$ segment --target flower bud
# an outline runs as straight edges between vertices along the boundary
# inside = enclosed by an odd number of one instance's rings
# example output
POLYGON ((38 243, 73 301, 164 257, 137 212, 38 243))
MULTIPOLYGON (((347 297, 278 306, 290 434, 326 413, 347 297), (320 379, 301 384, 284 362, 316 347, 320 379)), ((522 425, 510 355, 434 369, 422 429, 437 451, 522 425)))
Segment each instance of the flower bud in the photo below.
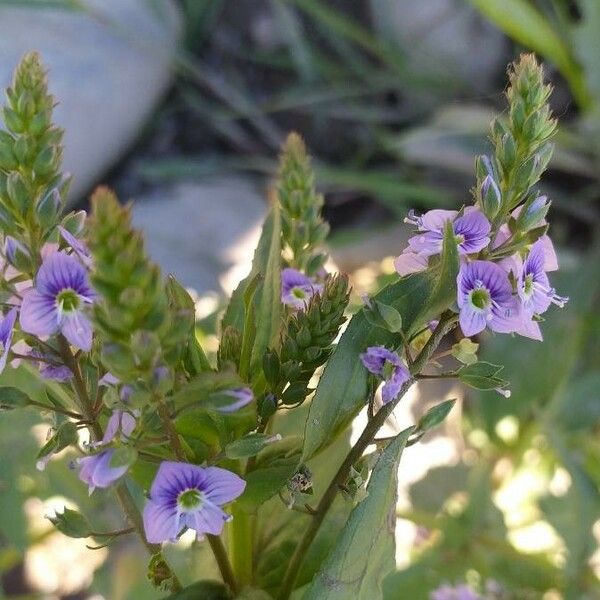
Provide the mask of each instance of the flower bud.
POLYGON ((491 220, 497 215, 501 207, 501 193, 499 188, 492 175, 488 174, 484 179, 481 185, 481 190, 480 188, 482 208, 486 217, 491 220))
POLYGON ((66 230, 76 237, 80 237, 84 229, 87 215, 86 211, 81 210, 76 212, 72 212, 66 216, 63 220, 61 224, 66 230))
POLYGON ((61 197, 58 191, 55 187, 43 198, 38 203, 35 209, 38 221, 43 228, 48 228, 54 225, 62 207, 61 197))
POLYGON ((516 226, 519 231, 527 231, 539 225, 545 218, 550 206, 550 202, 545 194, 535 197, 531 197, 524 205, 516 221, 516 226))
POLYGON ((5 240, 5 246, 4 250, 6 259, 11 266, 22 272, 29 272, 31 268, 31 254, 28 248, 22 243, 13 237, 8 235, 5 240))

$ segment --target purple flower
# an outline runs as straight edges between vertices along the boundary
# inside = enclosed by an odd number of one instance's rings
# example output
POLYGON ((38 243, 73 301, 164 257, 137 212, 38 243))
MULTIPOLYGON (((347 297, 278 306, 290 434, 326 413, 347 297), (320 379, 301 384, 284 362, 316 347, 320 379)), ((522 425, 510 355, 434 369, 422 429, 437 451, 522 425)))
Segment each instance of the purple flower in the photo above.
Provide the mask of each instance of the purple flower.
POLYGON ((112 448, 98 454, 78 459, 77 463, 79 467, 79 478, 88 485, 90 494, 97 488, 105 488, 109 487, 124 475, 128 469, 128 465, 122 465, 117 467, 111 466, 111 461, 116 449, 112 448))
POLYGON ((562 308, 569 299, 557 295, 555 289, 551 287, 545 271, 545 248, 543 240, 538 240, 531 248, 529 253, 523 264, 522 270, 518 282, 518 292, 525 314, 531 317, 535 314, 543 314, 549 307, 553 303, 562 308))
POLYGON ((90 321, 84 311, 85 306, 92 303, 96 296, 91 287, 84 267, 73 257, 63 252, 56 252, 45 258, 36 278, 35 287, 24 295, 20 318, 21 327, 24 331, 39 336, 47 336, 61 332, 71 344, 85 351, 90 351, 92 343, 92 329, 90 321))
POLYGON ((368 371, 384 379, 384 385, 382 389, 382 398, 384 405, 396 399, 400 391, 402 386, 411 377, 398 354, 382 346, 373 346, 368 348, 365 353, 360 354, 360 358, 363 364, 368 371))
POLYGON ((43 379, 52 380, 62 382, 68 381, 73 376, 73 372, 68 367, 64 365, 54 363, 49 355, 42 352, 36 349, 31 349, 28 353, 28 355, 37 360, 40 374, 43 379))
POLYGON ((216 467, 204 468, 187 463, 166 461, 161 463, 150 491, 150 497, 143 511, 143 521, 147 540, 151 543, 159 543, 171 540, 176 540, 184 528, 194 529, 198 535, 210 534, 219 535, 222 531, 224 522, 231 518, 220 507, 232 501, 242 494, 245 488, 245 481, 230 471, 216 467))
POLYGON ((506 272, 499 266, 491 262, 485 261, 475 261, 461 266, 457 280, 458 287, 457 300, 460 311, 459 321, 464 335, 468 337, 477 334, 488 326, 493 331, 507 333, 514 331, 517 327, 518 309, 518 304, 512 293, 512 288, 506 272))
POLYGON ((0 320, 0 373, 2 373, 6 366, 9 352, 11 347, 14 330, 14 326, 17 314, 17 308, 12 308, 7 314, 7 315, 0 320))
POLYGON ((254 400, 254 396, 252 390, 247 387, 242 387, 222 392, 222 394, 233 398, 234 400, 231 404, 218 408, 218 412, 227 413, 234 412, 245 406, 254 400))
POLYGON ((430 600, 482 600, 481 596, 476 593, 467 585, 460 585, 453 587, 445 584, 433 591, 430 595, 430 600))
POLYGON ((411 252, 410 247, 404 250, 402 254, 395 259, 394 264, 396 271, 402 276, 421 271, 426 269, 428 265, 428 257, 412 251, 411 252))
POLYGON ((306 306, 314 294, 319 293, 323 287, 321 284, 315 283, 313 279, 294 269, 290 268, 286 268, 282 270, 281 279, 281 301, 285 304, 300 310, 306 306))
POLYGON ((135 428, 136 424, 136 418, 129 412, 118 409, 114 410, 107 424, 101 445, 105 445, 111 442, 120 431, 122 440, 129 437, 135 428))
POLYGON ((73 250, 85 266, 89 268, 92 264, 92 260, 91 255, 87 246, 62 226, 58 226, 58 229, 62 238, 73 250))
MULTIPOLYGON (((110 486, 124 475, 128 471, 129 465, 112 466, 111 461, 116 449, 110 448, 97 454, 78 459, 77 463, 79 467, 79 477, 83 482, 88 484, 90 494, 97 488, 105 488, 110 486)), ((95 446, 102 446, 111 442, 120 431, 122 439, 131 435, 136 425, 135 418, 129 413, 119 410, 114 410, 108 422, 102 441, 95 444, 95 446)))
POLYGON ((488 246, 490 240, 489 236, 491 229, 491 225, 483 213, 475 207, 468 207, 462 216, 456 218, 457 211, 435 210, 430 211, 421 217, 415 217, 414 213, 410 214, 408 221, 417 225, 420 233, 409 239, 409 246, 411 251, 424 256, 429 256, 438 254, 442 251, 444 231, 447 222, 451 221, 460 255, 476 253, 488 246))

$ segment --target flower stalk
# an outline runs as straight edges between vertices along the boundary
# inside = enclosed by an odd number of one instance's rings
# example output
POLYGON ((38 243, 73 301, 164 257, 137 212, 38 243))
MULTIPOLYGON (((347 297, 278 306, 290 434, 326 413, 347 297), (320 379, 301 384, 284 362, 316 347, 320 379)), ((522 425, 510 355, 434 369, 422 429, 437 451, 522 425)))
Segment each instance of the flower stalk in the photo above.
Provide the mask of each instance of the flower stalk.
POLYGON ((449 312, 443 315, 431 336, 413 363, 410 377, 402 386, 395 400, 389 402, 381 407, 379 411, 369 420, 357 442, 350 450, 326 489, 312 515, 311 519, 290 560, 288 568, 284 577, 279 595, 279 600, 288 600, 294 588, 295 583, 306 554, 318 532, 338 492, 344 485, 348 478, 351 469, 361 457, 369 445, 373 443, 376 435, 399 402, 416 380, 416 376, 424 368, 444 337, 456 323, 456 316, 449 312))

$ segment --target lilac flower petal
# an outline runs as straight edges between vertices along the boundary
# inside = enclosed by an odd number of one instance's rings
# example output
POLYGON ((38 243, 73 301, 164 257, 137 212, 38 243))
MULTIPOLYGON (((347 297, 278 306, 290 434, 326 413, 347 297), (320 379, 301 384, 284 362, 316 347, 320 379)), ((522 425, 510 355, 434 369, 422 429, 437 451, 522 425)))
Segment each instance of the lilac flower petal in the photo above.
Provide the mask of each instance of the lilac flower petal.
POLYGON ((64 314, 60 326, 61 331, 70 344, 86 352, 90 351, 92 346, 92 339, 93 333, 91 324, 87 316, 79 311, 69 314, 64 314))
POLYGON ((443 231, 447 222, 455 219, 458 213, 457 211, 453 210, 434 209, 427 212, 420 218, 420 227, 422 230, 437 231, 443 231))
POLYGON ((217 410, 222 413, 229 413, 234 412, 242 408, 252 402, 254 398, 253 391, 249 388, 245 387, 226 391, 222 394, 232 397, 235 401, 226 406, 219 407, 217 410))
POLYGON ((62 238, 74 251, 85 266, 90 267, 92 263, 90 252, 86 245, 63 227, 59 225, 58 229, 62 238))
POLYGON ((485 313, 475 310, 468 306, 465 306, 460 312, 459 320, 460 326, 464 336, 469 337, 477 334, 484 330, 487 324, 487 321, 485 313))
POLYGON ((515 311, 515 300, 512 295, 512 288, 506 272, 497 264, 487 261, 475 261, 461 265, 457 281, 458 286, 457 303, 460 309, 459 321, 464 334, 468 337, 480 332, 487 326, 494 331, 505 332, 509 325, 505 322, 509 317, 513 319, 515 311), (483 304, 476 304, 474 299, 478 295, 483 304))
POLYGON ((488 327, 493 331, 499 333, 514 333, 520 326, 525 316, 519 306, 518 300, 512 296, 509 301, 504 302, 501 306, 493 307, 491 314, 488 318, 488 327))
POLYGON ((281 278, 281 302, 301 310, 310 300, 314 294, 321 292, 323 288, 322 284, 317 284, 314 280, 295 269, 290 268, 282 269, 281 278))
POLYGON ((421 233, 419 233, 408 240, 410 251, 426 257, 435 255, 441 252, 443 245, 443 230, 438 231, 428 231, 421 233))
POLYGON ((246 486, 246 482, 235 474, 227 470, 216 467, 209 467, 204 470, 204 481, 202 486, 207 498, 211 503, 221 505, 228 503, 232 501, 242 494, 246 486))
POLYGON ((43 262, 38 272, 36 280, 36 287, 42 294, 53 296, 66 289, 71 289, 83 295, 89 289, 86 272, 83 266, 74 257, 63 252, 56 252, 47 257, 43 262))
POLYGON ((120 381, 117 377, 110 373, 106 373, 105 375, 101 377, 98 383, 101 385, 109 386, 113 385, 117 385, 121 382, 120 381))
POLYGON ((389 350, 382 346, 367 347, 366 352, 360 354, 359 358, 367 370, 373 374, 381 376, 383 372, 386 362, 390 362, 394 365, 401 365, 401 360, 398 354, 389 350))
POLYGON ((160 465, 150 490, 150 495, 152 499, 156 499, 160 497, 169 497, 174 493, 200 484, 202 480, 202 468, 192 464, 172 461, 163 461, 160 465))
POLYGON ((555 271, 559 268, 557 255, 554 247, 553 243, 548 235, 543 235, 540 239, 541 244, 543 248, 544 254, 544 270, 547 272, 555 271))
POLYGON ((128 438, 136 427, 136 420, 134 416, 128 412, 116 409, 118 410, 114 410, 107 424, 103 438, 102 443, 107 444, 113 440, 119 431, 124 436, 128 438))
POLYGON ((112 467, 110 463, 114 453, 114 449, 110 449, 98 455, 98 459, 95 468, 94 468, 92 477, 95 487, 105 488, 110 486, 126 473, 128 469, 127 465, 116 467, 112 467))
POLYGON ((83 481, 88 484, 90 495, 96 487, 104 488, 108 487, 114 483, 126 473, 128 469, 126 465, 118 467, 111 467, 110 462, 114 453, 114 449, 110 449, 98 454, 78 459, 78 463, 80 467, 79 478, 83 481))
POLYGON ((223 523, 229 518, 218 505, 234 500, 242 493, 245 487, 245 482, 235 474, 217 467, 204 468, 194 465, 180 462, 164 461, 160 466, 151 488, 150 500, 144 511, 144 523, 148 540, 156 543, 176 538, 182 528, 186 526, 195 530, 200 534, 209 533, 218 534, 222 531, 223 523))
POLYGON ((58 313, 55 302, 51 297, 41 294, 36 289, 32 289, 24 296, 20 314, 20 320, 21 328, 26 332, 38 336, 47 336, 55 333, 58 329, 58 313))
POLYGON ((395 259, 394 264, 395 269, 402 277, 413 273, 422 271, 426 269, 428 265, 428 260, 426 256, 410 251, 405 251, 395 259))
POLYGON ((396 399, 403 385, 410 377, 408 370, 402 365, 397 365, 390 379, 386 381, 382 389, 382 402, 385 404, 396 399))
POLYGON ((491 226, 488 220, 482 212, 475 208, 465 211, 464 215, 456 219, 453 224, 454 234, 461 237, 463 241, 459 243, 459 251, 465 254, 470 254, 478 252, 488 246, 490 240, 489 235, 491 230, 491 226))
POLYGON ((494 239, 492 245, 492 249, 495 249, 501 246, 510 239, 512 235, 507 225, 503 224, 499 228, 495 238, 494 239))
POLYGON ((13 307, 7 314, 0 323, 0 349, 1 353, 0 358, 0 374, 5 368, 12 341, 15 323, 17 315, 17 309, 13 307))
POLYGON ((543 341, 543 337, 539 323, 531 319, 522 319, 520 323, 516 326, 515 333, 520 335, 537 341, 543 341))
POLYGON ((180 531, 177 509, 175 504, 170 505, 166 503, 162 503, 149 500, 146 504, 143 511, 143 521, 146 538, 149 543, 154 543, 158 544, 166 541, 170 541, 176 539, 180 531))
POLYGON ((73 377, 73 372, 67 367, 63 365, 56 365, 40 362, 40 374, 43 379, 56 381, 61 382, 65 382, 69 380, 73 377))
POLYGON ((184 523, 190 528, 195 530, 200 535, 207 534, 217 535, 221 534, 225 522, 229 520, 229 516, 220 508, 208 502, 204 502, 199 510, 193 513, 186 514, 184 517, 184 523))

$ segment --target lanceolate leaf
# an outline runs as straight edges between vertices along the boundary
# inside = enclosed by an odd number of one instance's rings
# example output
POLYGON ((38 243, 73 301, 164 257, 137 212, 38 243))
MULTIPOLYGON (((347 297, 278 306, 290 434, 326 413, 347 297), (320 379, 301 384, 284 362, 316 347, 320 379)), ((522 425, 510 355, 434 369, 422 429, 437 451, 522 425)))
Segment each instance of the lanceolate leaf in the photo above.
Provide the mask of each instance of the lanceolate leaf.
POLYGON ((443 248, 441 260, 435 272, 436 280, 436 284, 429 297, 425 299, 422 312, 419 316, 419 320, 425 322, 435 317, 448 308, 456 299, 457 278, 459 270, 459 258, 457 244, 452 225, 449 221, 445 226, 443 248))
MULTIPOLYGON (((303 460, 307 460, 332 441, 335 437, 352 419, 364 405, 367 391, 367 373, 359 359, 359 354, 372 345, 398 346, 401 342, 401 336, 371 325, 363 309, 352 318, 324 371, 311 404, 306 426, 303 460)), ((372 300, 394 308, 400 315, 405 336, 410 336, 421 328, 430 319, 450 307, 456 298, 456 280, 459 266, 456 242, 450 225, 445 232, 443 255, 437 268, 405 277, 385 288, 372 300)))
POLYGON ((281 312, 281 226, 279 205, 274 205, 272 211, 272 230, 269 241, 268 255, 262 271, 263 283, 256 295, 256 335, 250 363, 251 373, 260 372, 264 352, 276 339, 280 322, 281 312))
MULTIPOLYGON (((368 374, 359 358, 359 354, 372 345, 398 346, 401 340, 400 336, 374 326, 365 318, 364 311, 354 315, 333 353, 321 377, 311 404, 306 424, 303 460, 306 461, 332 442, 337 435, 347 426, 364 405, 367 393, 368 374)), ((383 289, 375 298, 385 304, 393 306, 401 315, 405 331, 415 331, 420 325, 414 320, 422 310, 424 300, 431 294, 433 287, 433 280, 429 273, 423 272, 406 277, 383 289)))
POLYGON ((508 383, 496 375, 504 368, 484 361, 480 361, 470 365, 466 365, 458 370, 457 374, 460 381, 474 388, 484 390, 491 390, 504 387, 508 383))
MULTIPOLYGON (((232 326, 243 332, 245 311, 244 302, 244 293, 250 282, 259 274, 265 279, 265 286, 269 286, 267 279, 270 273, 272 278, 275 267, 279 279, 281 242, 279 207, 275 204, 271 209, 264 223, 262 233, 254 255, 251 274, 241 282, 233 293, 222 321, 222 331, 228 326, 232 326), (276 248, 279 248, 276 255, 276 248)), ((274 304, 274 289, 271 281, 271 289, 264 300, 270 299, 274 304)), ((276 314, 279 315, 279 306, 280 298, 278 292, 276 314)), ((257 312, 257 318, 264 314, 259 308, 257 312)))
POLYGON ((323 567, 316 576, 301 600, 376 600, 382 598, 381 585, 383 578, 395 568, 394 554, 395 546, 394 538, 398 464, 408 438, 415 428, 410 428, 405 430, 389 443, 377 461, 367 488, 367 497, 354 508, 336 545, 329 554, 323 567))

